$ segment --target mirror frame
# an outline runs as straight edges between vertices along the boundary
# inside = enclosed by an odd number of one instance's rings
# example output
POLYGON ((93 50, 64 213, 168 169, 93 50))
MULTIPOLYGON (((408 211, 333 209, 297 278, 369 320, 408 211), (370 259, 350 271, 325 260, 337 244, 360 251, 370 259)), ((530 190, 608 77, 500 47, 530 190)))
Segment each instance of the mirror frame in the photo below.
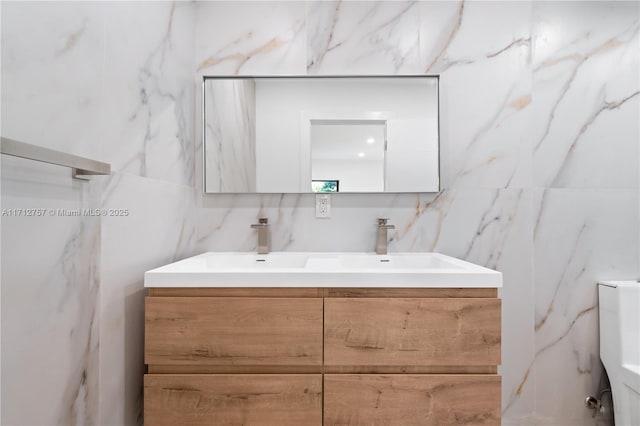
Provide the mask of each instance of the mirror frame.
POLYGON ((203 75, 201 86, 201 104, 202 112, 201 116, 202 120, 201 127, 202 134, 201 138, 202 142, 202 193, 207 195, 228 194, 319 194, 312 191, 302 192, 206 192, 206 185, 206 103, 205 96, 207 80, 235 80, 258 79, 370 79, 391 78, 395 79, 414 78, 435 78, 437 83, 437 94, 436 98, 438 115, 437 120, 437 131, 438 171, 438 187, 437 191, 418 192, 412 191, 356 192, 341 192, 331 193, 332 195, 343 194, 399 194, 438 193, 442 191, 441 154, 441 112, 440 95, 441 91, 440 78, 439 74, 369 75, 360 75, 355 75, 203 75))

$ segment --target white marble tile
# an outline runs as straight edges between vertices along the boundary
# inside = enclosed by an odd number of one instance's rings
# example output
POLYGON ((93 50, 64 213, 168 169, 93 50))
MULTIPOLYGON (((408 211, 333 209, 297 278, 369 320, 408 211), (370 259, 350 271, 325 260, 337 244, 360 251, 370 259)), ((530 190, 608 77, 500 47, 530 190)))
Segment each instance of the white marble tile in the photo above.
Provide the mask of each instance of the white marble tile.
POLYGON ((461 31, 463 19, 467 17, 469 12, 464 9, 470 5, 462 1, 430 1, 428 2, 420 2, 420 67, 422 72, 426 74, 440 74, 454 64, 455 60, 449 57, 448 51, 454 44, 464 46, 463 42, 456 39, 461 31))
POLYGON ((299 239, 311 245, 308 231, 293 237, 291 227, 304 221, 295 219, 310 213, 314 205, 312 195, 306 194, 218 194, 202 196, 203 207, 197 209, 196 216, 196 248, 198 252, 211 251, 253 251, 257 249, 257 235, 250 225, 257 222, 258 217, 269 217, 270 233, 272 251, 292 250, 292 243, 296 246, 303 245, 295 242, 299 239))
POLYGON ((101 323, 100 386, 100 415, 98 425, 133 425, 142 424, 142 383, 145 370, 143 357, 144 343, 144 295, 143 280, 145 271, 195 254, 193 250, 194 234, 194 199, 193 188, 126 174, 117 173, 104 180, 102 207, 106 209, 126 209, 129 213, 126 217, 108 216, 102 218, 102 244, 100 314, 101 323))
POLYGON ((387 2, 383 1, 360 2, 326 1, 307 2, 307 39, 306 66, 308 74, 420 74, 419 57, 419 16, 418 3, 414 1, 387 2))
POLYGON ((535 34, 533 57, 534 85, 534 121, 533 132, 535 185, 541 187, 634 188, 638 186, 638 153, 640 102, 639 57, 640 53, 639 32, 639 2, 536 2, 533 7, 534 13, 533 25, 535 34))
POLYGON ((194 86, 193 82, 194 52, 194 5, 190 3, 161 1, 157 2, 114 2, 109 4, 106 17, 104 135, 104 147, 105 157, 115 170, 168 181, 179 184, 193 185, 194 173, 194 86))
POLYGON ((636 189, 604 189, 600 190, 566 189, 536 190, 534 201, 536 222, 534 234, 536 353, 535 351, 536 409, 537 415, 550 421, 568 424, 595 424, 590 411, 585 409, 583 399, 588 395, 597 394, 601 371, 601 363, 599 358, 597 282, 601 280, 636 279, 638 271, 638 194, 636 189))
POLYGON ((440 107, 442 183, 445 188, 464 188, 481 187, 485 188, 528 187, 531 183, 531 142, 530 138, 531 112, 530 25, 532 8, 528 2, 424 2, 420 4, 420 52, 423 72, 441 74, 440 107))
POLYGON ((482 61, 487 61, 523 47, 528 48, 530 35, 531 2, 471 1, 427 1, 420 3, 420 58, 422 70, 426 74, 435 73, 441 74, 454 67, 460 67, 482 61))
POLYGON ((2 136, 49 148, 63 151, 100 160, 102 136, 101 118, 103 95, 102 91, 104 31, 103 4, 95 2, 3 2, 2 7, 2 136))
MULTIPOLYGON (((498 261, 501 255, 497 253, 485 259, 474 258, 475 249, 484 254, 483 247, 470 240, 478 231, 477 226, 483 215, 490 215, 482 208, 491 209, 491 204, 505 202, 498 197, 514 197, 518 190, 448 190, 438 194, 332 194, 332 217, 328 219, 315 219, 314 194, 264 194, 210 195, 204 196, 204 206, 198 214, 198 248, 202 250, 223 251, 252 251, 257 243, 254 230, 249 225, 262 215, 270 217, 272 242, 272 251, 373 251, 375 244, 376 217, 390 217, 397 228, 390 236, 389 249, 397 251, 430 251, 438 249, 460 258, 472 258, 487 264, 498 261)), ((508 220, 503 231, 508 233, 508 220)))
POLYGON ((99 189, 94 184, 72 180, 70 169, 4 156, 2 160, 2 306, 2 414, 1 423, 15 425, 62 425, 93 424, 97 422, 98 400, 98 303, 100 247, 100 217, 81 215, 81 209, 98 207, 99 189), (42 209, 42 216, 14 216, 11 209, 42 209))
MULTIPOLYGON (((72 180, 70 169, 2 156, 2 208, 46 208, 46 217, 2 217, 2 224, 2 388, 2 424, 96 424, 98 407, 98 273, 100 254, 100 222, 98 217, 76 216, 75 209, 99 207, 99 197, 94 190, 96 185, 72 180), (73 216, 64 216, 56 209, 74 209, 73 216)), ((2 135, 22 141, 101 160, 101 122, 104 30, 103 7, 98 3, 4 2, 2 8, 2 135)))
POLYGON ((289 2, 275 1, 262 2, 256 1, 239 2, 229 1, 218 1, 214 2, 198 2, 196 8, 196 70, 199 75, 228 75, 305 74, 305 3, 300 1, 289 2))

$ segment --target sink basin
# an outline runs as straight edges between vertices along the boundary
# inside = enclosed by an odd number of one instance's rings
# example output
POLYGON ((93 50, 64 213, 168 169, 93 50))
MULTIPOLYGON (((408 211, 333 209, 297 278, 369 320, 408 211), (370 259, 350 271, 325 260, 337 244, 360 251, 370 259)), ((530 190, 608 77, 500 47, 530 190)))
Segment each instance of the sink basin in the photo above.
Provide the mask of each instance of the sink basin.
POLYGON ((434 287, 447 288, 502 287, 502 273, 438 253, 391 253, 387 255, 379 255, 372 253, 345 253, 275 252, 265 255, 258 255, 254 253, 209 252, 145 272, 145 287, 358 287, 363 288, 386 287, 425 288, 434 287))
POLYGON ((347 269, 372 269, 377 271, 394 270, 421 270, 425 269, 438 270, 463 270, 464 266, 450 260, 458 260, 456 259, 436 256, 410 253, 382 255, 375 256, 373 255, 361 255, 357 254, 340 256, 340 262, 341 266, 347 269))
POLYGON ((261 255, 249 253, 222 253, 220 254, 205 256, 202 258, 204 265, 202 265, 204 269, 231 270, 236 270, 253 269, 260 270, 276 268, 277 269, 289 269, 304 268, 307 262, 308 255, 299 253, 277 253, 266 255, 261 255))

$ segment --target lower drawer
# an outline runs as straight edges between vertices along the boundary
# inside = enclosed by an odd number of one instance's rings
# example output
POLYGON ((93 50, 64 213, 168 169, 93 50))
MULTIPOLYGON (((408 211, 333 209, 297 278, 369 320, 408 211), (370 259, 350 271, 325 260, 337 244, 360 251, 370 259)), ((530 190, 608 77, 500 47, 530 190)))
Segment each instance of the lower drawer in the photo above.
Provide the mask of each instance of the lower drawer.
POLYGON ((250 374, 240 375, 175 375, 169 374, 159 375, 147 374, 144 380, 144 415, 145 425, 151 426, 162 425, 208 425, 312 425, 317 426, 322 425, 322 376, 318 374, 312 375, 254 375, 250 374))
POLYGON ((359 375, 352 374, 340 375, 326 374, 324 378, 324 425, 376 425, 421 426, 432 425, 436 426, 457 425, 501 425, 501 378, 497 375, 359 375))

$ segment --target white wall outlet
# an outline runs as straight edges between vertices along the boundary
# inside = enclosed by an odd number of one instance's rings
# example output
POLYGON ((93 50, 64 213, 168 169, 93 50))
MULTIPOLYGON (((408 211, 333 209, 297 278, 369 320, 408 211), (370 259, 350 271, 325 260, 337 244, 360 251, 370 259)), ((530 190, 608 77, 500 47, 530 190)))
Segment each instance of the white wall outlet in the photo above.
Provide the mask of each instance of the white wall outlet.
POLYGON ((316 218, 331 218, 331 195, 327 194, 316 194, 316 218))

